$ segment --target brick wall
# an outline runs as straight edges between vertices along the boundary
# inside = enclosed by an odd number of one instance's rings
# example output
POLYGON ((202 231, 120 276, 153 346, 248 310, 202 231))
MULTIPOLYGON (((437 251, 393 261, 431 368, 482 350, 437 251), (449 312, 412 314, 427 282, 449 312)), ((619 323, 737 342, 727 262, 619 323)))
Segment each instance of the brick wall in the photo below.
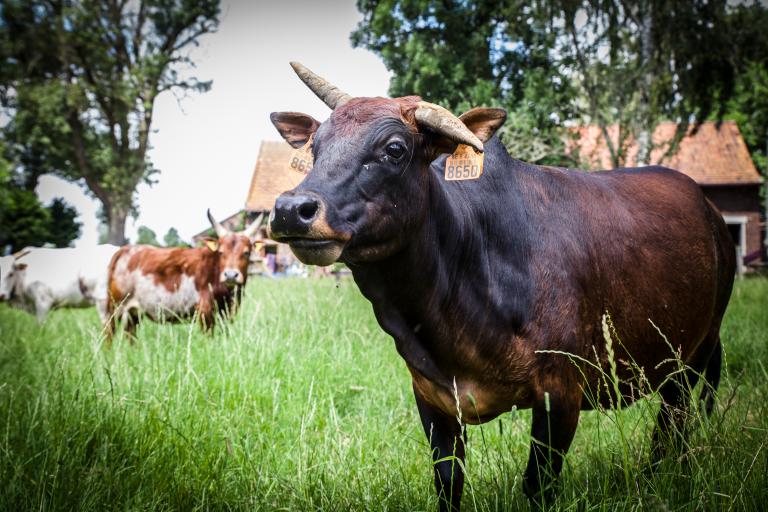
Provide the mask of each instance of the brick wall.
POLYGON ((760 225, 760 213, 761 207, 760 203, 759 190, 760 185, 745 185, 743 186, 703 186, 702 188, 705 194, 720 210, 723 215, 742 216, 747 217, 746 234, 746 255, 762 248, 763 235, 760 225))

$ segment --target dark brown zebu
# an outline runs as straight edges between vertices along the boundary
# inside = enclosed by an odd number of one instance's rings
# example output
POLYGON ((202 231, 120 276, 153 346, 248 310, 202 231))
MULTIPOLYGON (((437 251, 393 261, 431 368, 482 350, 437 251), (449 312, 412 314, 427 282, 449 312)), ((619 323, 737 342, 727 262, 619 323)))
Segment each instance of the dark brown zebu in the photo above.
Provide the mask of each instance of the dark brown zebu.
POLYGON ((337 260, 347 263, 362 293, 371 301, 378 323, 393 339, 411 374, 416 403, 436 461, 435 482, 442 509, 459 508, 463 482, 461 468, 446 456, 464 457, 464 444, 457 403, 463 423, 483 423, 515 407, 533 409, 530 452, 523 489, 536 505, 548 498, 576 429, 580 411, 617 400, 605 391, 603 370, 610 367, 601 322, 607 311, 615 328, 613 349, 625 404, 643 390, 658 388, 663 401, 654 438, 654 453, 660 456, 667 432, 674 438, 691 397, 689 390, 701 373, 707 378, 702 397, 710 411, 721 367, 720 325, 730 296, 735 268, 735 250, 722 218, 691 179, 675 171, 659 167, 592 172, 534 166, 511 158, 493 135, 505 120, 504 110, 475 108, 459 118, 418 98, 351 98, 299 64, 291 64, 305 83, 334 110, 323 124, 296 112, 272 113, 272 121, 290 145, 299 148, 311 139, 314 167, 300 185, 278 197, 271 218, 271 238, 289 244, 300 261, 325 266, 337 260), (445 160, 459 142, 484 151, 485 171, 478 180, 444 181, 445 160), (688 368, 679 373, 673 352, 688 368))

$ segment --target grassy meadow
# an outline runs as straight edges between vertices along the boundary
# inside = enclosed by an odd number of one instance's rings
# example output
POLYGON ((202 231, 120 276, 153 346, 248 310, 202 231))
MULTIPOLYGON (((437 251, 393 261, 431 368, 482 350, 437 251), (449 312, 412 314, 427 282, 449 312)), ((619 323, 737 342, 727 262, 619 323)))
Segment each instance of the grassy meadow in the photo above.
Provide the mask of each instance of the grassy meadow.
MULTIPOLYGON (((135 347, 119 336, 111 348, 103 347, 95 309, 54 311, 41 327, 26 313, 0 305, 0 510, 436 510, 429 449, 418 420, 408 374, 391 341, 377 326, 370 307, 351 281, 300 279, 253 279, 238 317, 207 337, 194 325, 164 325, 142 322, 135 347)), ((578 511, 649 510, 767 510, 768 497, 768 279, 739 279, 723 329, 725 364, 716 413, 710 418, 694 415, 695 426, 683 453, 669 456, 655 471, 648 471, 649 444, 658 403, 649 398, 626 410, 584 413, 563 473, 561 494, 553 509, 578 511)), ((481 427, 470 427, 464 510, 529 510, 519 482, 528 453, 530 411, 513 411, 481 427)))

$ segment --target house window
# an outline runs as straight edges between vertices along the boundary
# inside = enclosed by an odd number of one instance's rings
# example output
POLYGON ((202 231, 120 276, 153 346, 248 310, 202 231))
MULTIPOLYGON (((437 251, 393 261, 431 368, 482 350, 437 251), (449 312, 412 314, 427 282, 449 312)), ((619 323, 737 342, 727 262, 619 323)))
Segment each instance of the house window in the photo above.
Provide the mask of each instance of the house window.
POLYGON ((747 216, 740 216, 724 215, 723 217, 736 247, 737 259, 737 273, 742 274, 744 270, 744 265, 743 261, 746 254, 746 232, 747 216))

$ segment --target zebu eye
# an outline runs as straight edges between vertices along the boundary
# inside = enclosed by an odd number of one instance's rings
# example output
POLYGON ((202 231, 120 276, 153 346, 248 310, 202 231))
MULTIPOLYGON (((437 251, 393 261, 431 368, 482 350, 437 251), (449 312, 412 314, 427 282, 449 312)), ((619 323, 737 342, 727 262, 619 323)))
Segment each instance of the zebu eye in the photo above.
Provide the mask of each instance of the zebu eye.
POLYGON ((391 142, 386 146, 385 151, 386 155, 394 160, 398 160, 405 154, 406 150, 405 146, 399 142, 391 142))

